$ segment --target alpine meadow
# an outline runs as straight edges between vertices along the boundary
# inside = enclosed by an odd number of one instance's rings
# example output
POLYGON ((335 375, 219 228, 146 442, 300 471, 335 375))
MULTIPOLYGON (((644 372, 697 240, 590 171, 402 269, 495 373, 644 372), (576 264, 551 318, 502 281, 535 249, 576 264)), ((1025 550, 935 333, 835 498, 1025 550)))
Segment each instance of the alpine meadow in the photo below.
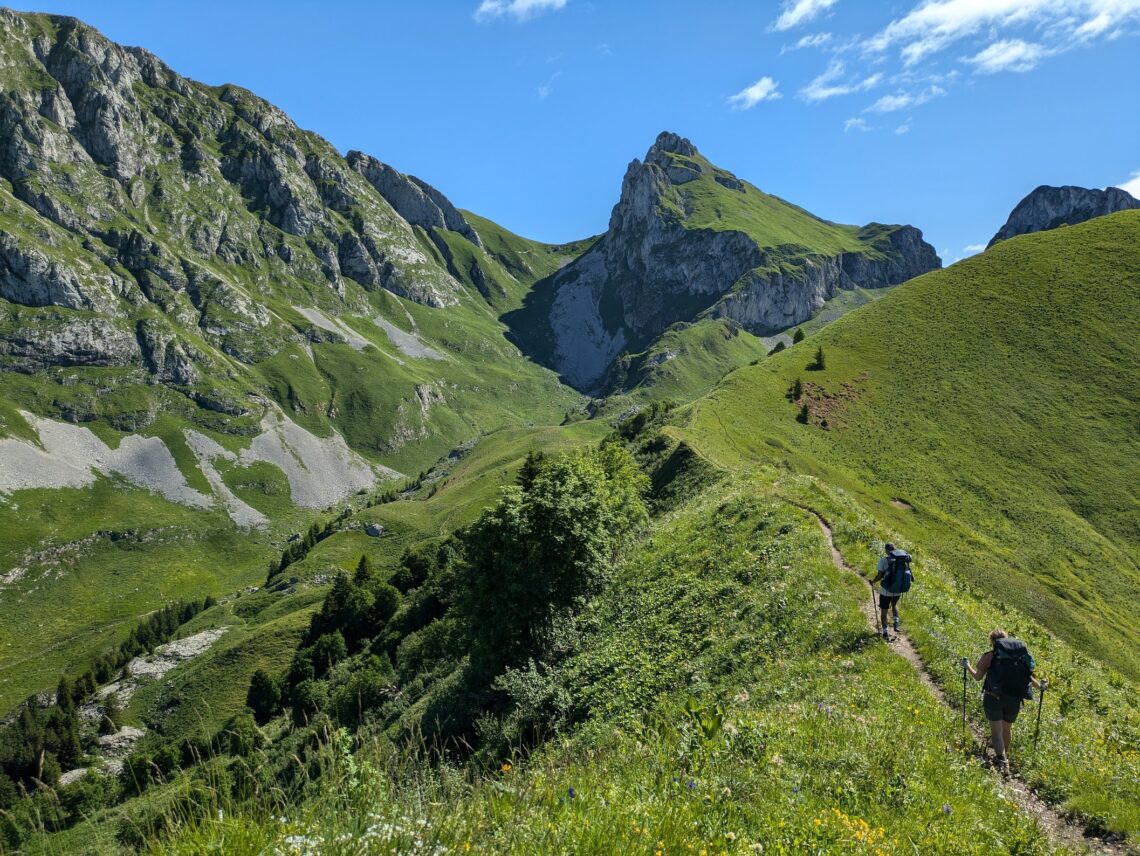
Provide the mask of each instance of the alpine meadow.
POLYGON ((435 4, 297 3, 269 19, 248 4, 154 5, 118 0, 75 19, 70 0, 45 13, 0 9, 0 853, 35 855, 682 854, 1140 854, 1140 179, 1103 187, 1140 140, 1134 107, 1104 140, 1050 110, 1086 116, 1126 102, 1140 80, 1135 2, 908 0, 889 10, 842 0, 648 7, 567 0, 469 0, 435 4), (261 81, 282 107, 235 83, 205 83, 184 75, 261 81), (151 40, 171 61, 111 39, 151 40))

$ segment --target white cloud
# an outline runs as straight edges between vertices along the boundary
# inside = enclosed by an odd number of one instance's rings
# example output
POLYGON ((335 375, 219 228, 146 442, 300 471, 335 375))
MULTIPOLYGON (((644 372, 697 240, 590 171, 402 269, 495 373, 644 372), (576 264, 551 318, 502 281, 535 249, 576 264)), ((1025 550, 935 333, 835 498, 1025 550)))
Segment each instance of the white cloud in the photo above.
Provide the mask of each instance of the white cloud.
POLYGON ((548 84, 542 84, 536 88, 536 92, 540 100, 548 97, 553 92, 553 88, 548 84))
POLYGON ((980 244, 973 244, 967 245, 963 248, 963 252, 970 255, 984 251, 987 245, 979 243, 980 244))
POLYGON ((871 52, 882 52, 897 46, 906 65, 912 65, 962 39, 984 31, 995 33, 1003 28, 1016 26, 1029 27, 1053 32, 1056 38, 1072 37, 1086 39, 1101 35, 1130 20, 1140 20, 1140 0, 923 0, 905 15, 892 21, 864 44, 871 52))
POLYGON ((869 76, 861 80, 848 80, 844 82, 836 82, 844 76, 845 70, 844 64, 835 59, 829 65, 827 69, 802 89, 800 94, 808 101, 815 102, 872 88, 881 82, 883 75, 878 73, 869 76))
POLYGON ((838 0, 785 0, 782 12, 772 26, 776 31, 784 31, 790 29, 814 19, 834 5, 838 0))
POLYGON ((945 94, 945 89, 935 85, 918 92, 900 92, 890 95, 883 96, 866 109, 870 112, 884 113, 897 111, 924 104, 934 98, 945 94))
POLYGON ((1131 195, 1135 198, 1140 199, 1140 169, 1132 173, 1131 180, 1114 186, 1123 190, 1131 195))
POLYGON ((853 130, 867 131, 871 129, 863 118, 849 118, 844 123, 844 131, 847 132, 853 130))
POLYGON ((474 14, 474 18, 478 21, 485 21, 510 16, 519 21, 525 20, 547 11, 556 11, 564 8, 568 0, 482 0, 474 14))
POLYGON ((781 49, 780 53, 781 55, 797 50, 808 48, 821 47, 832 40, 832 33, 828 32, 822 32, 816 34, 806 35, 799 39, 795 44, 790 46, 784 45, 781 49))
POLYGON ((1041 45, 1027 42, 1020 39, 1011 39, 995 42, 974 56, 966 58, 964 61, 974 65, 979 73, 991 74, 1003 71, 1024 72, 1032 70, 1042 58, 1048 55, 1048 51, 1041 45))
POLYGON ((765 75, 753 84, 727 99, 728 103, 736 110, 743 110, 750 109, 762 101, 778 99, 782 97, 778 90, 778 82, 765 75))
POLYGON ((895 135, 903 135, 909 132, 910 128, 910 124, 909 121, 899 126, 895 130, 895 135))

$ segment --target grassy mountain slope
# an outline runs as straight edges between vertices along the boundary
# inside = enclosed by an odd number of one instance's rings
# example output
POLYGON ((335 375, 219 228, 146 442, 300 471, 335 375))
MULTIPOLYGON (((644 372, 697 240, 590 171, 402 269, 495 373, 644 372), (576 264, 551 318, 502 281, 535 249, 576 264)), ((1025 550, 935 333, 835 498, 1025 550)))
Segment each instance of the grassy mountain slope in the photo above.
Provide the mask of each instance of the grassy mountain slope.
POLYGON ((699 153, 691 155, 669 152, 670 167, 684 172, 693 171, 686 182, 672 185, 670 193, 662 196, 663 209, 691 230, 740 231, 763 247, 805 251, 827 256, 843 252, 875 253, 859 227, 834 223, 824 220, 789 202, 760 190, 753 185, 714 165, 699 153))
POLYGON ((709 398, 693 408, 689 430, 736 467, 758 459, 781 461, 858 492, 925 549, 936 551, 961 578, 1035 617, 1075 644, 1137 677, 1140 637, 1131 618, 1137 606, 1136 399, 1134 372, 1140 342, 1135 284, 1140 278, 1140 215, 1123 213, 1076 227, 1007 242, 948 271, 927 275, 823 329, 800 345, 728 377, 709 398), (810 424, 797 422, 799 407, 785 396, 796 377, 803 381, 810 424), (818 346, 825 350, 826 370, 805 370, 818 346))
MULTIPOLYGON (((927 695, 907 665, 867 637, 858 607, 860 585, 834 568, 813 517, 769 492, 770 471, 759 480, 721 484, 660 520, 592 610, 582 650, 567 667, 575 702, 591 709, 591 716, 576 734, 553 742, 528 759, 504 758, 502 769, 476 780, 450 768, 431 770, 369 738, 352 763, 334 745, 323 752, 321 788, 302 807, 269 807, 190 825, 156 849, 163 853, 190 853, 212 848, 251 854, 298 842, 321 852, 348 852, 346 835, 377 850, 444 847, 457 851, 613 853, 628 852, 768 852, 938 853, 1051 852, 1039 830, 1004 800, 994 778, 945 747, 954 741, 956 718, 927 695), (417 786, 391 789, 389 776, 417 786), (905 699, 907 716, 899 720, 900 699, 905 699)), ((169 795, 153 794, 154 807, 169 802, 169 795)))

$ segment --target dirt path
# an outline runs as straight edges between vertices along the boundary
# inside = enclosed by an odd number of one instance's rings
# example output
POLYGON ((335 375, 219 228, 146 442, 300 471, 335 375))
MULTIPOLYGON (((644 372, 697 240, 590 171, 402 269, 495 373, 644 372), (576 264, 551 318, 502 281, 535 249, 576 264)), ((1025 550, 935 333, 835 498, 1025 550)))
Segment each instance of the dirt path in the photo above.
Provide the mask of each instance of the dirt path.
MULTIPOLYGON (((1018 778, 1012 777, 1001 782, 1000 786, 1004 794, 1019 805, 1023 811, 1034 817, 1055 845, 1074 849, 1079 852, 1087 850, 1107 856, 1126 856, 1130 851, 1121 845, 1096 836, 1086 835, 1080 826, 1068 821, 1039 797, 1031 788, 1018 778)), ((893 649, 914 667, 922 682, 936 699, 949 708, 957 710, 956 706, 939 685, 934 681, 917 651, 906 635, 899 631, 890 643, 893 649)), ((835 545, 831 528, 817 512, 805 506, 801 506, 815 517, 826 539, 835 567, 863 578, 856 570, 848 565, 835 545)), ((861 608, 872 631, 878 634, 880 626, 872 587, 868 597, 861 602, 861 608)), ((986 733, 976 723, 971 723, 970 731, 978 748, 984 753, 987 739, 986 733)))

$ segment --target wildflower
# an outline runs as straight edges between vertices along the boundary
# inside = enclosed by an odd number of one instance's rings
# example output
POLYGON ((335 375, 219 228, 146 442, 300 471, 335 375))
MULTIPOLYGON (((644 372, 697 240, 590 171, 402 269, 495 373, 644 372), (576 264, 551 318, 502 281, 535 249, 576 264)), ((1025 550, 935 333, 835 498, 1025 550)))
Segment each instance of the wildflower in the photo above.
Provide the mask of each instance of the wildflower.
POLYGON ((724 837, 729 841, 735 841, 737 836, 736 836, 735 832, 729 831, 724 834, 724 837))
POLYGON ((501 766, 501 771, 505 773, 509 772, 513 769, 513 765, 508 762, 504 762, 501 766))
POLYGON ((697 785, 695 781, 690 779, 687 783, 687 787, 691 790, 696 789, 697 785))
POLYGON ((945 804, 941 807, 944 814, 949 815, 952 813, 952 808, 950 804, 945 804))
POLYGON ((773 755, 770 761, 771 764, 778 767, 783 765, 783 759, 778 753, 773 755))
POLYGON ((576 798, 577 794, 575 789, 573 786, 569 786, 567 793, 569 798, 572 799, 576 798))
POLYGON ((726 786, 721 791, 722 795, 727 796, 725 797, 730 797, 732 794, 731 787, 726 786))

